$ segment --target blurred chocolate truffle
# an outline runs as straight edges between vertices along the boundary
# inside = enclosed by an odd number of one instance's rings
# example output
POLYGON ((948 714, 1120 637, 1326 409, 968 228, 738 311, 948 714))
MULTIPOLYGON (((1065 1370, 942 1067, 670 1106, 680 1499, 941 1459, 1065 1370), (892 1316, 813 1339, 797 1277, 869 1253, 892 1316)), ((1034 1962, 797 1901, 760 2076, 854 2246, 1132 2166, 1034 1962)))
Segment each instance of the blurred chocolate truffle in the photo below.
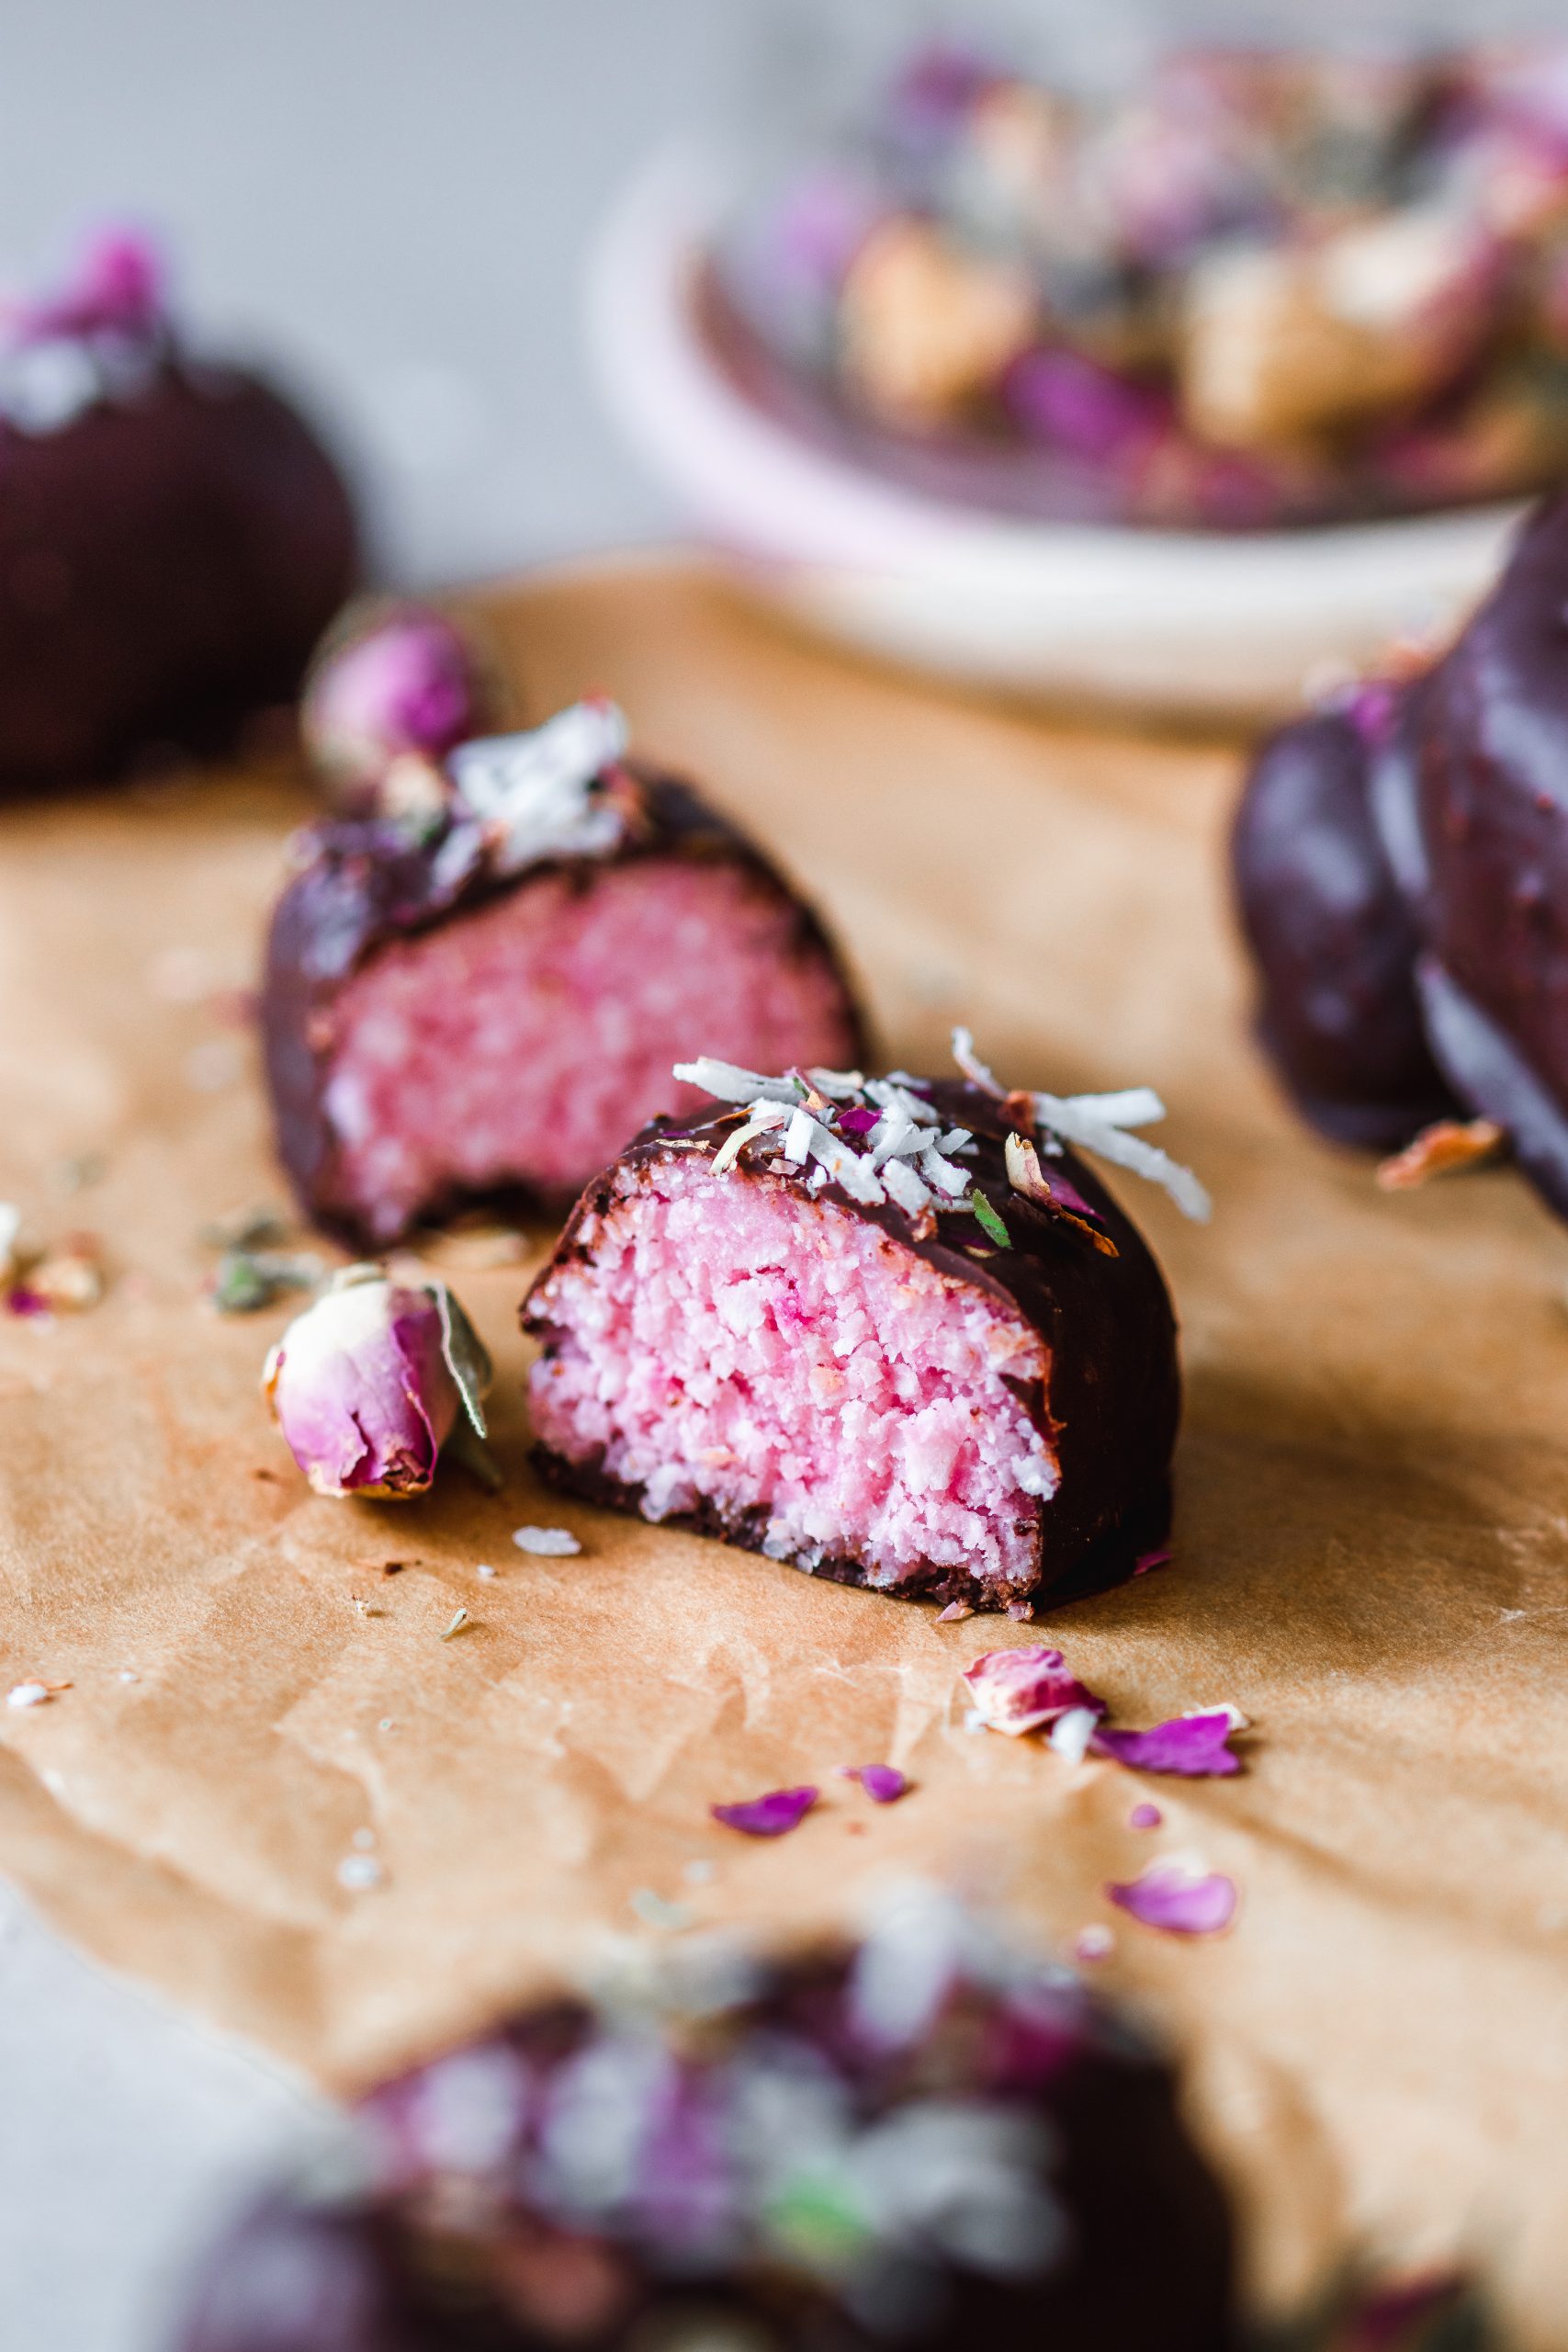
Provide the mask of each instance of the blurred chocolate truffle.
POLYGON ((1263 749, 1247 786, 1234 841, 1237 893, 1262 983, 1261 1036, 1306 1112, 1332 1134, 1386 1147, 1455 1104, 1502 1129, 1526 1172, 1558 1213, 1568 1216, 1568 497, 1558 496, 1535 510, 1495 588, 1446 653, 1392 701, 1383 719, 1371 728, 1342 713, 1302 719, 1263 749), (1429 1091, 1434 1071, 1450 1092, 1447 1103, 1429 1091))
POLYGON ((1260 982, 1258 1031, 1286 1087, 1311 1123, 1335 1140, 1381 1150, 1393 1149, 1452 1105, 1425 1037, 1415 983, 1416 928, 1378 831, 1371 800, 1372 770, 1406 716, 1398 689, 1372 686, 1285 727, 1265 743, 1251 770, 1234 830, 1233 867, 1240 918, 1260 982))
POLYGON ((656 1989, 546 2004, 375 2094, 365 2105, 374 2183, 333 2199, 274 2198, 211 2256, 178 2352, 826 2352, 917 2345, 925 2352, 1030 2352, 1043 2343, 1085 2343, 1103 2352, 1222 2352, 1234 2342, 1231 2226, 1220 2188, 1181 2126, 1167 2066, 1065 1972, 1021 1959, 949 1906, 908 1897, 862 1945, 763 1968, 707 1946, 662 1973, 656 1989))
POLYGON ((359 546, 351 499, 333 461, 296 410, 258 377, 187 352, 169 316, 158 259, 141 240, 109 235, 92 247, 74 279, 55 300, 11 309, 0 322, 0 792, 106 778, 145 753, 224 749, 248 715, 292 697, 313 643, 356 579, 359 546))

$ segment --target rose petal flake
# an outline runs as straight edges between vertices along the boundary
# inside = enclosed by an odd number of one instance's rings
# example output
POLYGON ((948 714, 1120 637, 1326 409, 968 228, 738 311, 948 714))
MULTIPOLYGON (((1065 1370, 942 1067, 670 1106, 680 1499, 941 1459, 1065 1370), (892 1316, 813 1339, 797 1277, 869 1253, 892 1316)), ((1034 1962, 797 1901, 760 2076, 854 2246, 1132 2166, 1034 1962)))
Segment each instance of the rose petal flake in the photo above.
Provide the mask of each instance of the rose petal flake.
POLYGON ((1178 1862, 1153 1863, 1133 1882, 1109 1883, 1104 1891, 1111 1902, 1149 1928, 1175 1935, 1196 1936, 1220 1934, 1228 1928, 1234 1918, 1238 1896, 1234 1882, 1223 1873, 1204 1871, 1195 1866, 1178 1862))
POLYGON ((1375 1172, 1379 1189, 1393 1191, 1416 1188, 1436 1176, 1481 1164, 1498 1156, 1506 1140, 1504 1129, 1488 1119, 1479 1118, 1465 1122, 1443 1119, 1426 1127, 1401 1151, 1382 1162, 1375 1172))
POLYGON ((1141 1830, 1156 1828, 1162 1825, 1163 1815, 1158 1805, 1145 1802, 1134 1806, 1128 1817, 1128 1825, 1131 1828, 1141 1830))
POLYGON ((1240 1770, 1239 1761, 1226 1745, 1235 1724, 1231 1709, 1224 1708, 1182 1715, 1144 1730, 1097 1729, 1091 1742, 1094 1750, 1134 1770, 1186 1777, 1230 1776, 1240 1770))
POLYGON ((989 1727, 1017 1736, 1042 1727, 1072 1709, 1089 1709, 1098 1717, 1106 1713, 1106 1704, 1066 1670, 1062 1652, 1038 1645, 1025 1645, 986 1653, 963 1672, 971 1704, 989 1727))
POLYGON ((838 1769, 840 1776, 858 1781, 864 1793, 874 1803, 885 1805, 896 1801, 908 1792, 910 1784, 903 1771, 887 1764, 874 1764, 860 1766, 842 1766, 838 1769))
POLYGON ((781 1836, 794 1829, 817 1802, 819 1792, 814 1785, 771 1792, 757 1798, 728 1804, 713 1804, 709 1809, 712 1818, 748 1836, 769 1838, 781 1836))

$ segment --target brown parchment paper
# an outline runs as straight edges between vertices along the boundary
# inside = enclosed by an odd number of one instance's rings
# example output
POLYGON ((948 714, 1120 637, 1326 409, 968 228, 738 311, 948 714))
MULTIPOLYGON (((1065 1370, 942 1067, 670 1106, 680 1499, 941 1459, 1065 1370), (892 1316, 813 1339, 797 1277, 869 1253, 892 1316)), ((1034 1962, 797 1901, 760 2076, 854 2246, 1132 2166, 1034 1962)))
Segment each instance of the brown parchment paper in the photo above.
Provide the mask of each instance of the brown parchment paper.
POLYGON ((0 1712, 0 1864, 86 1949, 343 2085, 472 2023, 611 1936, 658 1942, 674 1917, 801 1928, 842 1917, 881 1876, 956 1872, 1062 1943, 1092 1920, 1116 1927, 1105 1981, 1143 2003, 1189 2058, 1192 2115, 1243 2199, 1256 2281, 1276 2299, 1351 2242, 1407 2260, 1480 2253, 1533 2342, 1568 2338, 1568 1241, 1506 1170, 1382 1197, 1364 1163, 1316 1145, 1281 1111, 1248 1047, 1220 854, 1238 754, 1043 726, 862 671, 776 633, 679 565, 559 574, 488 604, 524 695, 536 713, 592 684, 623 697, 644 749, 695 770, 792 862, 851 943, 891 1057, 940 1068, 954 1016, 1015 1083, 1158 1086, 1171 1107, 1166 1139, 1212 1183, 1214 1224, 1192 1229, 1145 1186, 1127 1187, 1168 1269, 1184 1322, 1188 1390, 1175 1566, 1028 1629, 865 1597, 722 1547, 561 1504, 525 1472, 517 1265, 454 1273, 496 1355, 501 1497, 446 1470, 434 1497, 406 1510, 311 1499, 269 1427, 256 1389, 262 1355, 289 1310, 221 1320, 201 1301, 203 1219, 279 1193, 248 1040, 223 992, 245 984, 301 793, 285 779, 236 775, 0 814, 0 1189, 42 1237, 86 1224, 105 1237, 116 1279, 102 1306, 46 1330, 0 1317, 0 1676, 71 1679, 50 1705, 0 1712), (1257 1724, 1245 1778, 1183 1785, 964 1730, 956 1670, 998 1641, 1047 1637, 1130 1724, 1225 1698, 1257 1724), (1101 1886, 1173 1851, 1198 1851, 1242 1889, 1235 1931, 1204 1945, 1158 1938, 1108 1909, 1101 1886), (709 1824, 708 1804, 811 1778, 825 1801, 790 1839, 752 1844, 709 1824), (888 1758, 917 1789, 874 1809, 832 1767, 888 1758), (530 1519, 575 1528, 581 1559, 525 1559, 509 1532, 530 1519), (344 1892, 335 1869, 367 1827, 387 1876, 374 1892, 344 1892), (1166 1816, 1153 1836, 1126 1823, 1148 1796, 1166 1816))

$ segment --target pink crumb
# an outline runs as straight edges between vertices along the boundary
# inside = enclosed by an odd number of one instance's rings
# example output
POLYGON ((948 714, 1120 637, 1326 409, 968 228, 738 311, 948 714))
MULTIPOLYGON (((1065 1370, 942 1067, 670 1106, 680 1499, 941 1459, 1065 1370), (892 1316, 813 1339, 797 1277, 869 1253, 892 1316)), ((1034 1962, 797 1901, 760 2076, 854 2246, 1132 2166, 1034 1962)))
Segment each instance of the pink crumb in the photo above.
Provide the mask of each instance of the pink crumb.
POLYGON ((819 951, 799 949, 795 904, 740 868, 650 856, 598 873, 590 885, 547 870, 493 904, 444 926, 381 948, 346 984, 336 1001, 322 1105, 338 1144, 336 1198, 390 1238, 423 1203, 453 1182, 476 1190, 518 1179, 546 1193, 577 1192, 655 1113, 695 1110, 706 1098, 671 1078, 671 1063, 699 1051, 768 1070, 797 1062, 842 1066, 855 1047, 839 981, 819 951))
POLYGON ((1021 1315, 928 1263, 866 1218, 805 1196, 788 1179, 719 1176, 674 1154, 622 1167, 610 1206, 579 1229, 585 1253, 558 1263, 533 1304, 553 1343, 529 1376, 534 1431, 550 1450, 640 1490, 643 1512, 654 1521, 704 1508, 728 1525, 748 1518, 768 1556, 811 1566, 852 1555, 875 1588, 892 1589, 935 1566, 1016 1589, 1039 1574, 1039 1499, 1054 1491, 1056 1466, 1016 1388, 1046 1374, 1043 1343, 1021 1315))
POLYGON ((1142 1803, 1133 1807, 1129 1816, 1129 1827, 1143 1830, 1161 1826, 1163 1815, 1159 1807, 1152 1803, 1142 1803))

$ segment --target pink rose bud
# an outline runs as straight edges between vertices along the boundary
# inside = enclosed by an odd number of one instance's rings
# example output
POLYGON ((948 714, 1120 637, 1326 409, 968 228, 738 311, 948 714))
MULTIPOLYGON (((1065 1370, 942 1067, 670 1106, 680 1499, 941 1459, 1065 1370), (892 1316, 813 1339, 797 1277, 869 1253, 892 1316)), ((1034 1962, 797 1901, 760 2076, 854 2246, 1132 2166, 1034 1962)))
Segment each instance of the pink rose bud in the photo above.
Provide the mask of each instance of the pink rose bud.
POLYGON ((490 1360, 460 1306, 444 1283, 400 1286, 371 1264, 340 1270, 324 1294, 289 1325, 265 1362, 263 1387, 284 1438, 312 1487, 321 1495, 406 1498, 429 1490, 442 1445, 464 1415, 480 1440, 486 1434, 480 1401, 491 1376, 490 1360))
POLYGON ((494 715, 470 649, 459 630, 440 614, 414 605, 378 608, 333 630, 317 657, 304 691, 300 721, 305 746, 337 805, 352 813, 406 814, 419 797, 410 780, 422 774, 437 804, 446 797, 439 763, 457 743, 484 730, 494 715))

